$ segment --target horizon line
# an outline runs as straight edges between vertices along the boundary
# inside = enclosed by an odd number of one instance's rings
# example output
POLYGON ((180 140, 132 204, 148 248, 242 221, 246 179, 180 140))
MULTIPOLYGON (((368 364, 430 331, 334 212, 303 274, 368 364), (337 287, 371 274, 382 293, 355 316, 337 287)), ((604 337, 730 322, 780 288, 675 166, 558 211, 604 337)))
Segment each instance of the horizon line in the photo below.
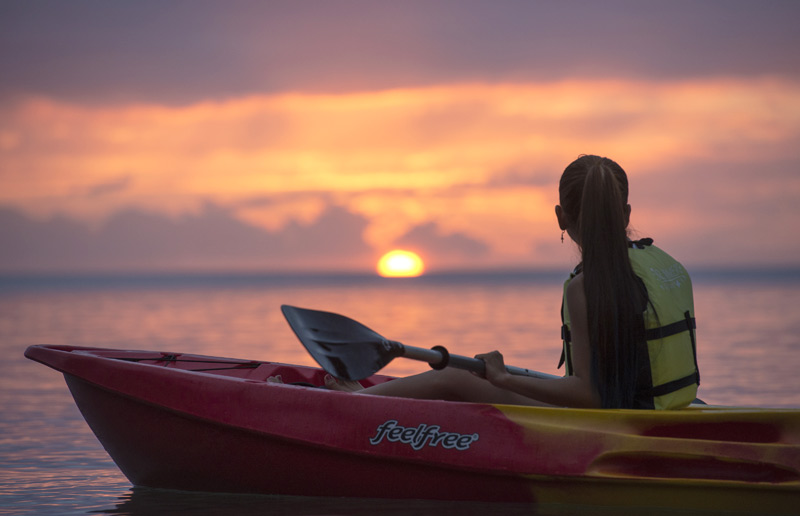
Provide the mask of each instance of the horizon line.
MULTIPOLYGON (((416 277, 383 277, 372 271, 336 270, 164 270, 96 271, 0 271, 0 287, 47 287, 137 285, 145 286, 150 285, 178 286, 199 283, 224 283, 245 285, 251 283, 288 284, 294 282, 305 285, 315 281, 324 283, 347 282, 386 284, 432 283, 439 282, 452 283, 456 282, 518 280, 523 278, 534 281, 564 281, 569 275, 569 269, 548 267, 513 267, 470 269, 447 269, 430 271, 416 277)), ((800 281, 800 265, 732 265, 728 266, 698 266, 688 269, 692 282, 735 281, 800 281)))

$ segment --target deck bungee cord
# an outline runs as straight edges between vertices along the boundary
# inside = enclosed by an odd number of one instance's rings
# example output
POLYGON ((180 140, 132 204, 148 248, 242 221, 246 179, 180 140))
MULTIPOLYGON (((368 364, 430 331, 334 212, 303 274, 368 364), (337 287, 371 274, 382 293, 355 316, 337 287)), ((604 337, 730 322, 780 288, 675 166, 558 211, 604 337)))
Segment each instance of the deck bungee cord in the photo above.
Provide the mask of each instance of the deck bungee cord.
POLYGON ((169 354, 159 357, 120 357, 110 356, 106 358, 136 363, 148 361, 173 363, 182 362, 186 362, 210 364, 231 364, 231 367, 220 367, 196 369, 186 369, 186 371, 197 372, 226 370, 256 368, 263 364, 268 363, 263 361, 252 361, 242 362, 217 360, 181 359, 179 354, 169 354))

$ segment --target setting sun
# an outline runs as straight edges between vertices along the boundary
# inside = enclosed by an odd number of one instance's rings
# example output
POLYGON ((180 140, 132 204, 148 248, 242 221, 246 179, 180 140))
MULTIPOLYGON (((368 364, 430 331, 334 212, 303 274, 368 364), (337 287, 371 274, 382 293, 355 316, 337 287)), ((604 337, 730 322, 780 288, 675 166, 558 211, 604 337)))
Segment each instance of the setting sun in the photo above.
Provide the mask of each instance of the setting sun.
POLYGON ((424 265, 420 256, 413 252, 402 250, 393 250, 382 256, 377 265, 377 270, 379 275, 385 277, 416 277, 421 275, 424 270, 424 265))

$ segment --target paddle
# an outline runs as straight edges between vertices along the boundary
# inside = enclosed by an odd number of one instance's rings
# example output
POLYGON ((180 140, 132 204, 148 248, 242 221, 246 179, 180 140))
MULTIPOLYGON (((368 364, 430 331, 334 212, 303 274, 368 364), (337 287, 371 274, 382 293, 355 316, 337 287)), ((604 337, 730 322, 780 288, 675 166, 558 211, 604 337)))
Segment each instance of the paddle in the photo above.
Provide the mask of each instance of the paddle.
MULTIPOLYGON (((448 366, 475 372, 483 376, 485 372, 485 364, 483 360, 450 354, 444 347, 439 346, 429 349, 408 346, 396 341, 389 340, 357 321, 335 313, 300 308, 282 304, 281 309, 287 321, 303 345, 319 365, 327 372, 337 378, 347 380, 361 380, 378 372, 395 358, 400 357, 427 362, 435 369, 441 369, 448 366)), ((511 366, 505 366, 511 374, 547 378, 559 378, 556 376, 511 366)))

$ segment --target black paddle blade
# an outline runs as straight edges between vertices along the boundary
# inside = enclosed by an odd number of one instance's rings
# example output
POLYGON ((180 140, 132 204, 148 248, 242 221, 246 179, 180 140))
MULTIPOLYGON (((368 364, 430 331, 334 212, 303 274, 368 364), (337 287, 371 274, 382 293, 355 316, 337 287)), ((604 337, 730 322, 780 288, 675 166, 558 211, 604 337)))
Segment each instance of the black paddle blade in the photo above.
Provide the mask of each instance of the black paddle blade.
POLYGON ((281 309, 290 326, 306 349, 314 359, 324 370, 338 379, 351 380, 360 380, 375 374, 395 358, 403 354, 403 345, 397 342, 388 340, 364 325, 347 317, 334 313, 300 308, 282 304, 281 309))

